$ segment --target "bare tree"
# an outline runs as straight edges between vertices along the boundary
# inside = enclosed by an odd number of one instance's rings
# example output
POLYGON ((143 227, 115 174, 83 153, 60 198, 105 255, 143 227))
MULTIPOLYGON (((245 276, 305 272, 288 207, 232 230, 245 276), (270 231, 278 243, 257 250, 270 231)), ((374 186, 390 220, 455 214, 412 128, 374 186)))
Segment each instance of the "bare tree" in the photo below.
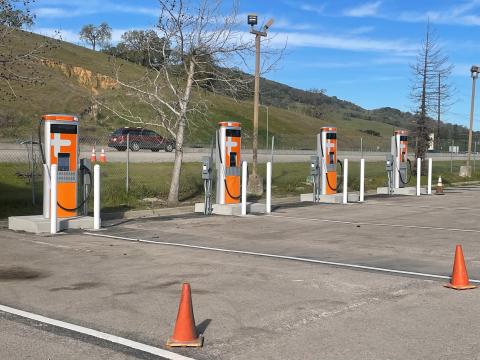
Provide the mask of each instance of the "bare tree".
POLYGON ((427 120, 430 115, 437 114, 438 122, 442 103, 446 106, 451 97, 450 86, 446 80, 451 73, 453 68, 447 56, 445 56, 441 48, 437 37, 431 28, 428 21, 422 45, 418 53, 416 63, 411 66, 413 77, 410 95, 416 110, 416 133, 417 139, 416 158, 424 158, 430 142, 428 125, 427 120))
POLYGON ((31 26, 34 22, 35 18, 31 11, 30 6, 34 0, 0 0, 0 97, 12 99, 17 98, 16 87, 43 83, 43 81, 39 76, 36 66, 41 55, 55 45, 55 41, 44 39, 34 41, 26 47, 21 40, 21 29, 31 26))
POLYGON ((103 22, 99 26, 95 26, 92 24, 90 24, 83 26, 79 34, 80 35, 80 39, 92 46, 92 50, 96 50, 97 45, 104 47, 108 45, 111 39, 111 28, 107 23, 103 22))
POLYGON ((454 66, 450 66, 442 71, 438 72, 437 91, 437 109, 436 113, 437 117, 437 125, 435 141, 438 149, 441 143, 441 123, 442 115, 446 113, 449 110, 453 103, 453 94, 455 90, 452 85, 449 81, 449 77, 454 66))
POLYGON ((233 1, 229 13, 225 14, 225 6, 221 0, 202 0, 198 1, 178 0, 160 0, 160 16, 156 30, 164 41, 162 49, 150 44, 148 50, 152 58, 157 58, 156 53, 160 52, 167 61, 147 70, 144 76, 134 83, 126 83, 117 75, 118 82, 131 93, 135 93, 139 100, 153 110, 156 118, 146 120, 128 111, 126 106, 105 106, 123 119, 132 123, 156 125, 168 132, 176 140, 176 151, 168 199, 169 204, 178 203, 180 178, 184 150, 185 132, 188 126, 198 126, 207 116, 207 101, 209 96, 219 93, 233 97, 242 92, 247 91, 250 78, 236 68, 245 66, 245 55, 253 55, 253 41, 245 40, 237 30, 237 1, 233 1))

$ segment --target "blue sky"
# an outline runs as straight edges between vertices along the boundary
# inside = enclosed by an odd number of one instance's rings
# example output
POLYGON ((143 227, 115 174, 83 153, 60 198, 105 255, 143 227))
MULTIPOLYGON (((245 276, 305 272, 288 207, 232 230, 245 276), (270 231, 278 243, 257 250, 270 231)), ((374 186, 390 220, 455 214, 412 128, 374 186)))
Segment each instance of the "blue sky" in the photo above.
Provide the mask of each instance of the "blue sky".
MULTIPOLYGON (((479 51, 475 49, 480 27, 480 0, 382 0, 364 1, 342 0, 240 0, 240 17, 252 12, 259 14, 260 20, 272 17, 276 20, 269 33, 276 45, 287 43, 287 53, 275 71, 268 73, 265 77, 302 89, 325 88, 328 95, 351 101, 368 109, 389 106, 409 111, 414 107, 408 96, 411 75, 409 65, 415 61, 415 55, 425 32, 427 17, 431 21, 444 51, 455 66, 451 79, 455 89, 455 103, 444 117, 447 121, 467 125, 468 121, 471 81, 469 70, 472 64, 480 64, 479 51)), ((125 30, 150 28, 155 25, 158 13, 158 3, 154 0, 126 1, 121 0, 37 0, 35 7, 37 21, 33 30, 48 35, 58 28, 66 40, 79 44, 77 33, 85 23, 97 24, 106 20, 113 29, 113 40, 117 41, 125 30)), ((244 31, 248 32, 247 24, 244 31)))

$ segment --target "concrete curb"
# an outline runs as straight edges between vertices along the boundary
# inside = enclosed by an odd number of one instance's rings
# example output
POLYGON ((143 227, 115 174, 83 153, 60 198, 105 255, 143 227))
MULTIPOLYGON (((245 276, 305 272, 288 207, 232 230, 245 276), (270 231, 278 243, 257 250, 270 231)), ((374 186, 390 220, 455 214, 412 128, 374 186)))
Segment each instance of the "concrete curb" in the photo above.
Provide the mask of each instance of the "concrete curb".
POLYGON ((146 209, 148 210, 130 210, 123 212, 117 212, 105 213, 105 212, 101 214, 102 220, 128 219, 144 218, 148 217, 169 216, 175 215, 194 214, 194 205, 190 205, 188 206, 184 206, 172 208, 146 209))

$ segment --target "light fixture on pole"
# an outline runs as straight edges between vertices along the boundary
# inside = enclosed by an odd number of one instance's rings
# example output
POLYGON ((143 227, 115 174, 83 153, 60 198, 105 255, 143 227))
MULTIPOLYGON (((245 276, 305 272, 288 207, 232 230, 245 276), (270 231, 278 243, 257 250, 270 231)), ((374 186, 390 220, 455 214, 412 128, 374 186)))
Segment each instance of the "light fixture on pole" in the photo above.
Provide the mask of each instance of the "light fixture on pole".
POLYGON ((480 68, 477 66, 473 65, 470 70, 472 79, 472 93, 471 97, 470 116, 470 120, 468 140, 467 162, 466 167, 466 176, 470 177, 471 175, 470 161, 471 157, 472 144, 473 126, 475 98, 475 92, 476 80, 479 76, 480 68))
POLYGON ((258 23, 258 18, 256 14, 248 15, 248 23, 251 27, 250 33, 255 35, 256 58, 255 61, 255 83, 254 106, 253 133, 252 145, 253 157, 252 173, 249 178, 249 192, 258 195, 263 195, 263 183, 257 173, 258 151, 258 128, 259 106, 260 82, 260 51, 261 37, 267 37, 267 31, 272 25, 274 21, 273 19, 268 20, 263 27, 261 31, 255 29, 255 27, 258 23))

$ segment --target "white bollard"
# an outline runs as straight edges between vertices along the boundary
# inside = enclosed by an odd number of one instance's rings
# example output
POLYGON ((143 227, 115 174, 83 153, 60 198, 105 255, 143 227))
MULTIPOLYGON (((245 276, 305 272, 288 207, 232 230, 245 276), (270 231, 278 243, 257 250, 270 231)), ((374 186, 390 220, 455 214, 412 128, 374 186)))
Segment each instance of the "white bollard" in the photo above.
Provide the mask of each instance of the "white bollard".
POLYGON ((50 182, 51 186, 50 193, 50 234, 57 234, 57 164, 52 164, 50 172, 50 182))
POLYGON ((43 164, 43 214, 44 218, 49 219, 50 217, 50 181, 48 165, 47 164, 43 164))
POLYGON ((421 158, 417 158, 417 171, 416 178, 417 176, 416 189, 416 196, 420 196, 421 194, 421 158))
POLYGON ((271 162, 267 162, 266 167, 266 213, 269 214, 271 213, 271 192, 272 172, 272 164, 271 162))
POLYGON ((344 163, 343 186, 343 204, 347 204, 348 202, 348 159, 344 159, 344 163))
POLYGON ((429 158, 428 161, 428 181, 427 190, 427 194, 430 195, 432 194, 432 158, 429 158))
POLYGON ((361 157, 360 164, 360 202, 364 202, 365 184, 365 159, 361 157))
POLYGON ((241 214, 242 216, 246 216, 247 212, 247 183, 248 173, 247 162, 243 160, 242 165, 242 179, 241 177, 242 185, 242 190, 241 195, 242 199, 241 210, 241 214))
POLYGON ((101 203, 100 196, 100 164, 99 166, 98 164, 94 166, 94 230, 98 230, 101 228, 100 207, 100 201, 101 203))

